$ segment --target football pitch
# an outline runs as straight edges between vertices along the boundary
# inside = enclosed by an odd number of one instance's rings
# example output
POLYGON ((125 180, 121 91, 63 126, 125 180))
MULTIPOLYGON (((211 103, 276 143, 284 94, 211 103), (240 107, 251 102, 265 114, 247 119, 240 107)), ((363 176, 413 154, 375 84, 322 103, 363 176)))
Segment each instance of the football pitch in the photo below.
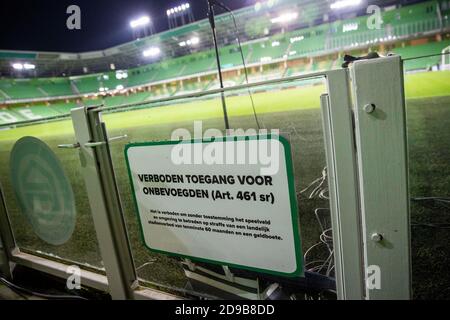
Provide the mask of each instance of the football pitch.
MULTIPOLYGON (((0 131, 0 175, 12 224, 18 244, 22 249, 59 259, 73 261, 95 268, 103 268, 98 247, 84 183, 80 174, 80 160, 77 150, 56 148, 60 144, 75 143, 71 120, 62 120, 0 131), (65 245, 53 246, 45 243, 36 236, 23 215, 19 212, 9 180, 9 153, 16 141, 23 136, 34 136, 46 142, 58 156, 72 184, 76 200, 77 212, 77 224, 72 238, 65 245)), ((194 120, 203 121, 203 129, 214 128, 223 129, 222 108, 219 97, 215 95, 196 99, 175 101, 163 106, 150 103, 139 109, 105 114, 102 116, 111 137, 127 134, 127 140, 111 143, 111 151, 135 262, 139 275, 143 280, 174 288, 184 288, 185 276, 177 260, 148 251, 142 246, 124 158, 124 147, 126 143, 156 140, 169 140, 174 129, 185 128, 192 130, 194 120)), ((407 75, 404 80, 407 99, 407 116, 411 197, 450 196, 450 72, 430 72, 407 75)), ((289 139, 292 146, 296 188, 298 192, 320 176, 325 165, 325 157, 319 96, 326 91, 322 83, 297 87, 271 88, 266 91, 255 89, 252 95, 257 118, 262 128, 277 129, 289 139)), ((447 270, 450 263, 449 229, 435 228, 429 224, 450 223, 449 209, 432 201, 424 202, 411 201, 412 228, 413 286, 414 298, 431 299, 450 297, 450 277, 447 270)), ((299 216, 303 251, 318 242, 320 230, 313 212, 315 208, 327 208, 328 202, 322 199, 309 199, 304 195, 298 193, 299 216)), ((231 128, 257 128, 251 100, 246 90, 226 96, 231 128)))

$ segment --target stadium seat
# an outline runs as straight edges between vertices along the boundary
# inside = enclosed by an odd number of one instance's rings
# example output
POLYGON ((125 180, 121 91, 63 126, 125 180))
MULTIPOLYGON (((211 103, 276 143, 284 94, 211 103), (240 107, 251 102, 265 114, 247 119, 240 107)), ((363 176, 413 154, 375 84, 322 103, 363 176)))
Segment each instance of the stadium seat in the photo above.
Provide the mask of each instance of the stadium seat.
POLYGON ((65 78, 51 78, 47 79, 39 79, 35 85, 42 90, 46 95, 50 97, 62 96, 66 96, 75 95, 71 88, 71 85, 69 80, 65 78))
MULTIPOLYGON (((450 40, 445 40, 447 41, 435 42, 413 46, 409 46, 396 48, 391 51, 398 54, 404 59, 421 56, 427 56, 441 53, 443 49, 450 45, 450 40)), ((432 56, 419 59, 405 61, 404 67, 408 71, 412 70, 427 69, 439 64, 441 59, 439 56, 432 56)))

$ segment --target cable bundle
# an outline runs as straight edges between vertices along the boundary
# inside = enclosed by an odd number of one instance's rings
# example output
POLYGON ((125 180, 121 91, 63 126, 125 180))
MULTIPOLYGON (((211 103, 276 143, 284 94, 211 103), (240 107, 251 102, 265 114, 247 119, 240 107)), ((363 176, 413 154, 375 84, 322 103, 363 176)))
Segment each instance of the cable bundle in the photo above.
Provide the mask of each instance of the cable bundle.
MULTIPOLYGON (((329 208, 323 208, 319 207, 319 208, 314 209, 314 214, 318 223, 321 232, 317 243, 308 248, 304 254, 305 267, 308 271, 320 273, 330 277, 334 269, 334 256, 332 232, 332 228, 326 226, 326 222, 325 218, 329 218, 329 208), (308 255, 315 249, 325 247, 328 255, 325 259, 318 259, 309 261, 308 255)), ((327 166, 322 171, 322 175, 298 193, 300 196, 305 195, 307 199, 316 199, 329 200, 329 191, 327 181, 327 166)))

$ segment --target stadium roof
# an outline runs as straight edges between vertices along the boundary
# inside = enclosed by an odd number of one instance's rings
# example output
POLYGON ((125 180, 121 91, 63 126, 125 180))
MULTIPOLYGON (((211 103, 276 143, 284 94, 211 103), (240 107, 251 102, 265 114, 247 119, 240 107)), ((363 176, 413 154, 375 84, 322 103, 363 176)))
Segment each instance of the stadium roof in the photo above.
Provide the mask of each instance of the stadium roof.
MULTIPOLYGON (((152 61, 176 57, 212 48, 211 32, 208 19, 203 20, 120 45, 102 50, 78 53, 17 51, 0 50, 0 76, 13 77, 35 77, 79 75, 107 71, 114 68, 118 70, 131 68, 151 63, 152 61), (35 68, 26 73, 17 71, 12 68, 12 63, 34 63, 35 68), (152 47, 159 47, 161 54, 157 57, 143 57, 143 50, 152 47), (198 38, 198 45, 188 46, 180 46, 180 42, 186 41, 193 38, 198 38)), ((231 16, 227 13, 216 16, 219 45, 234 43, 238 34, 242 42, 254 40, 277 33, 322 23, 325 17, 330 20, 338 18, 330 10, 330 0, 268 0, 234 11, 237 25, 237 33, 231 16), (288 12, 297 12, 295 19, 288 24, 276 23, 276 19, 288 12)), ((382 5, 386 5, 394 1, 371 1, 382 5)))

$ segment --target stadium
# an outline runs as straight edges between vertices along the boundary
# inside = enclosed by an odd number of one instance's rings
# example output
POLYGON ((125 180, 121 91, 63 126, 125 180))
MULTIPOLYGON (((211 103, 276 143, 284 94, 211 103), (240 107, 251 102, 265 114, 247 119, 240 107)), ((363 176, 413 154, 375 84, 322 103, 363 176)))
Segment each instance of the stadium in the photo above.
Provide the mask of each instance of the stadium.
MULTIPOLYGON (((338 282, 348 284, 337 276, 335 223, 333 219, 334 201, 329 192, 331 182, 330 155, 324 112, 323 94, 333 95, 331 82, 333 71, 351 70, 350 81, 359 89, 356 62, 367 60, 376 52, 380 58, 401 57, 404 95, 407 157, 408 219, 410 261, 405 268, 411 271, 408 289, 401 293, 402 281, 395 279, 395 271, 386 271, 393 286, 372 299, 450 299, 450 278, 447 271, 450 260, 449 234, 450 148, 450 0, 417 1, 413 0, 283 0, 249 1, 229 13, 226 0, 216 3, 215 25, 217 40, 214 44, 209 17, 196 20, 191 9, 207 3, 185 3, 165 9, 170 29, 156 32, 145 25, 133 41, 97 51, 73 52, 0 50, 0 176, 2 205, 0 209, 0 282, 22 296, 36 295, 48 289, 25 275, 31 270, 65 280, 65 266, 74 265, 82 269, 82 289, 70 290, 56 280, 54 286, 68 296, 108 299, 136 298, 167 299, 178 297, 193 299, 369 299, 370 294, 351 295, 352 289, 368 290, 363 283, 357 286, 349 280, 347 290, 340 291, 338 282), (293 168, 292 180, 301 236, 303 278, 285 278, 273 273, 240 267, 240 263, 224 265, 149 249, 135 208, 141 204, 131 183, 130 160, 123 155, 137 145, 172 140, 172 132, 181 127, 194 133, 196 121, 202 121, 203 129, 276 129, 289 141, 293 168), (74 214, 61 230, 52 229, 59 217, 34 217, 31 209, 20 201, 20 187, 27 194, 40 187, 14 177, 19 159, 14 160, 13 153, 23 137, 33 137, 43 141, 59 160, 61 169, 73 190, 74 214), (79 152, 82 127, 75 119, 75 108, 102 112, 98 119, 88 121, 102 121, 108 135, 105 159, 95 154, 99 172, 113 172, 108 183, 101 179, 102 192, 117 196, 115 205, 107 201, 105 210, 117 220, 96 216, 94 183, 83 169, 90 162, 88 153, 79 152), (126 281, 138 284, 141 293, 124 289, 126 281), (111 285, 115 273, 125 279, 120 283, 111 285), (18 266, 13 271, 5 261, 14 262, 18 266), (227 114, 224 128, 225 105, 227 114)), ((356 179, 365 179, 364 154, 357 158, 356 179)), ((378 195, 377 204, 393 207, 385 195, 378 195)), ((396 153, 396 148, 385 148, 376 154, 396 153)), ((399 270, 404 261, 396 262, 392 270, 399 270)), ((370 248, 360 254, 368 260, 370 248)), ((385 167, 400 165, 395 159, 385 167)), ((388 88, 380 96, 392 94, 388 88)), ((349 99, 358 101, 357 93, 349 99)))

